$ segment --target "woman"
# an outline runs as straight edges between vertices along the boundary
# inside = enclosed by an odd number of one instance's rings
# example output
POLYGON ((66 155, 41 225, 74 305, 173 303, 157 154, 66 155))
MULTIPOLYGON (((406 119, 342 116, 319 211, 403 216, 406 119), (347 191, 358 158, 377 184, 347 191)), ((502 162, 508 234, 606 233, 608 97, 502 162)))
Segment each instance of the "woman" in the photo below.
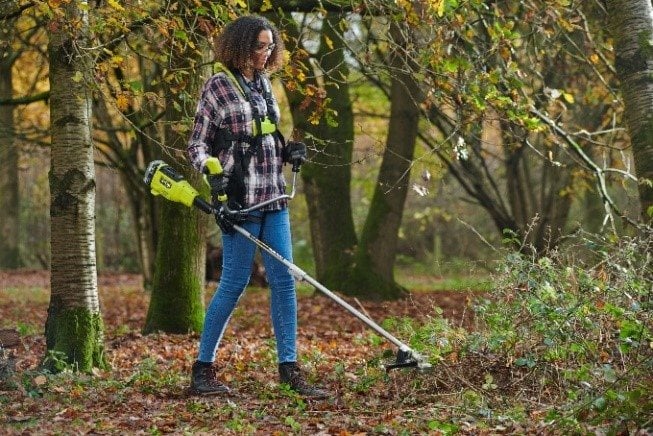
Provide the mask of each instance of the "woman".
MULTIPOLYGON (((279 109, 265 73, 281 67, 284 46, 277 29, 266 19, 258 16, 244 16, 228 24, 216 39, 217 72, 204 85, 198 105, 188 151, 191 163, 198 170, 206 173, 218 157, 228 181, 226 189, 231 207, 249 207, 285 193, 285 182, 282 174, 283 156, 287 151, 276 128, 279 118, 279 109)), ((200 341, 199 355, 192 368, 191 391, 203 395, 227 393, 229 389, 217 379, 217 371, 214 363, 216 351, 232 313, 249 280, 256 246, 240 234, 230 231, 228 223, 219 222, 222 231, 223 265, 221 280, 208 308, 200 341)), ((271 291, 271 316, 276 339, 280 381, 303 396, 315 398, 326 398, 327 392, 307 384, 297 364, 296 338, 297 334, 297 310, 295 282, 287 268, 266 253, 261 253, 271 291)), ((286 200, 272 203, 250 214, 250 218, 241 224, 247 231, 260 238, 279 254, 292 261, 290 226, 286 200)))

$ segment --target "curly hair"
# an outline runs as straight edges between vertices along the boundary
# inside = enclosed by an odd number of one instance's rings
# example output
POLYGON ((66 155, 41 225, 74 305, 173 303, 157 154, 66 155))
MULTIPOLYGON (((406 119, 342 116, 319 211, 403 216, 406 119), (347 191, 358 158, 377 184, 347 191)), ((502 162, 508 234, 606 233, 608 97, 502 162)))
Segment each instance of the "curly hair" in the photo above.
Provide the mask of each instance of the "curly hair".
POLYGON ((229 69, 241 70, 245 69, 253 54, 261 31, 268 30, 272 32, 274 47, 265 65, 265 70, 270 73, 282 67, 284 46, 283 42, 277 29, 270 21, 263 17, 254 15, 240 17, 226 25, 220 34, 214 39, 214 50, 216 55, 216 59, 225 65, 229 69))

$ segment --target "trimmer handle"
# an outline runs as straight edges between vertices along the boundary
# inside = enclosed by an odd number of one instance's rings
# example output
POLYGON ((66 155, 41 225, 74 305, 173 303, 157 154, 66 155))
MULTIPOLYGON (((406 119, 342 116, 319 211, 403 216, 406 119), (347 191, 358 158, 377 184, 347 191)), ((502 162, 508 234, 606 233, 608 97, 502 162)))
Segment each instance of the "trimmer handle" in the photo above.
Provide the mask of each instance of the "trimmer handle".
POLYGON ((292 172, 299 172, 301 164, 306 161, 307 153, 306 146, 303 142, 295 141, 290 141, 287 145, 287 161, 292 163, 292 172))
POLYGON ((207 178, 207 181, 211 189, 211 195, 214 201, 222 203, 227 201, 226 187, 223 169, 219 160, 215 157, 208 157, 204 163, 203 171, 207 178))

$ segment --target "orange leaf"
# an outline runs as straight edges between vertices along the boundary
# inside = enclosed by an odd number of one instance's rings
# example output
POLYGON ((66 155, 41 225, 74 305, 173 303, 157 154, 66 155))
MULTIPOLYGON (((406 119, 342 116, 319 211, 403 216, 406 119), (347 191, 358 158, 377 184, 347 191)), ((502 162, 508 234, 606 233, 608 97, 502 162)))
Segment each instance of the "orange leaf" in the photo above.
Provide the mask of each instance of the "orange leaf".
POLYGON ((122 93, 123 94, 119 94, 116 98, 116 105, 119 110, 124 112, 125 111, 129 108, 130 104, 130 99, 126 94, 122 93))

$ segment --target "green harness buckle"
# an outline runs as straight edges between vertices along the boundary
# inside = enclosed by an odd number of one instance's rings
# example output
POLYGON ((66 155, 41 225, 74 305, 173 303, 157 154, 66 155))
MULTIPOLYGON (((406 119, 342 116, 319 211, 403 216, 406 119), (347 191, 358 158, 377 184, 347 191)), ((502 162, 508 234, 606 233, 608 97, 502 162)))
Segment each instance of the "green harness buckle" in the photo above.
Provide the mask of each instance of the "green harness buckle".
POLYGON ((252 125, 253 136, 264 135, 274 133, 276 130, 276 125, 270 120, 267 117, 262 120, 260 124, 261 126, 261 131, 259 134, 257 131, 257 125, 254 121, 252 125))

